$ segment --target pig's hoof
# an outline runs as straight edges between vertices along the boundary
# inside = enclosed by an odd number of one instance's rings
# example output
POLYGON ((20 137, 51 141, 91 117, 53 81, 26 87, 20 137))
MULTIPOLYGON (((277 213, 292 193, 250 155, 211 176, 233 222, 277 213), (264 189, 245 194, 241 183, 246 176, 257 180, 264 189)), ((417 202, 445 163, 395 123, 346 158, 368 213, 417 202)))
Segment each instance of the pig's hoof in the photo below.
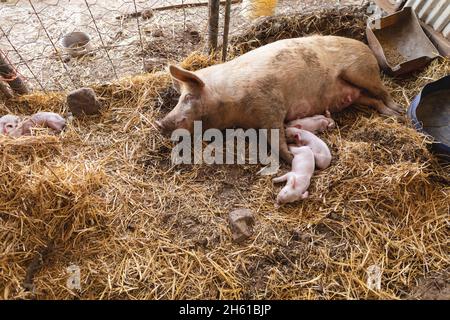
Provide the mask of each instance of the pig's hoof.
POLYGON ((398 104, 392 101, 388 101, 386 104, 388 108, 396 112, 401 114, 405 112, 405 110, 398 104))
POLYGON ((232 234, 233 241, 237 243, 241 243, 250 237, 253 233, 254 215, 252 211, 248 209, 239 209, 232 211, 229 215, 229 222, 232 234))

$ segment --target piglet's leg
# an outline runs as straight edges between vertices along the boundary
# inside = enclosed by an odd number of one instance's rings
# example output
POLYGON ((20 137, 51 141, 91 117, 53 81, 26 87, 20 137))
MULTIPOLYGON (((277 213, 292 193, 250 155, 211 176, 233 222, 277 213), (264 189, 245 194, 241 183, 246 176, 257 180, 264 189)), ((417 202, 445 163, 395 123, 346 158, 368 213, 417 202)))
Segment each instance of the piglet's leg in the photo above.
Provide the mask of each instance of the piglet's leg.
POLYGON ((31 128, 37 125, 31 119, 27 119, 29 120, 26 120, 19 125, 20 130, 22 135, 31 135, 31 128))
POLYGON ((46 120, 46 125, 57 133, 59 133, 63 130, 65 126, 65 122, 61 121, 56 121, 48 120, 47 122, 46 120))
POLYGON ((285 175, 278 177, 274 178, 273 181, 274 183, 278 183, 286 181, 289 177, 289 173, 286 173, 285 175))
POLYGON ((315 165, 317 169, 323 170, 330 166, 331 160, 329 157, 325 156, 322 154, 314 154, 315 161, 315 165))

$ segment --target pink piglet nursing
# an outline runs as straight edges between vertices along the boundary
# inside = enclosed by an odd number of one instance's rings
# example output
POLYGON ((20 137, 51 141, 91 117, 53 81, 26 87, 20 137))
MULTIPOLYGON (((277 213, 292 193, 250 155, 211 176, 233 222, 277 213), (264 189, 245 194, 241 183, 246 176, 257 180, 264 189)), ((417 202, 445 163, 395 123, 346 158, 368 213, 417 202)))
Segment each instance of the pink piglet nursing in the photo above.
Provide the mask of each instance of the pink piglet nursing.
POLYGON ((287 181, 286 185, 279 193, 276 201, 278 205, 289 203, 308 198, 309 194, 308 190, 315 168, 323 170, 327 168, 330 164, 332 159, 331 153, 326 143, 312 132, 320 132, 331 129, 335 127, 335 123, 327 112, 327 116, 318 115, 292 121, 287 124, 285 130, 286 138, 287 142, 295 144, 289 146, 289 150, 294 156, 292 163, 292 170, 283 176, 273 179, 274 183, 287 181))

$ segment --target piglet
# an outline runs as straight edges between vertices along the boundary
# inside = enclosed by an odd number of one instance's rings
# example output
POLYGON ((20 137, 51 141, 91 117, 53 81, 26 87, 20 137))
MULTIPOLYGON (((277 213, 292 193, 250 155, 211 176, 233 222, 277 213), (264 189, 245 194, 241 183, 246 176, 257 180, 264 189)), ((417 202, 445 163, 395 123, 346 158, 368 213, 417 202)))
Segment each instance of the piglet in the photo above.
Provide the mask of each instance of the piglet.
POLYGON ((323 169, 327 168, 330 164, 332 159, 330 150, 324 141, 312 133, 306 130, 300 129, 296 127, 288 127, 286 130, 286 135, 288 142, 293 142, 300 146, 306 146, 310 147, 314 155, 315 160, 315 164, 318 169, 323 169))
POLYGON ((315 134, 321 132, 335 128, 335 123, 331 116, 330 112, 326 111, 325 115, 315 115, 311 117, 301 118, 303 119, 297 119, 287 123, 286 127, 298 127, 311 132, 315 134))
POLYGON ((15 131, 19 125, 20 121, 20 117, 13 115, 6 115, 0 118, 0 135, 12 135, 15 131))
POLYGON ((314 172, 315 164, 314 155, 310 147, 304 146, 300 147, 290 146, 289 150, 294 156, 292 164, 292 171, 280 177, 274 178, 272 182, 277 183, 282 182, 287 180, 287 184, 279 193, 277 197, 277 205, 294 202, 301 199, 305 199, 309 196, 308 189, 310 184, 310 180, 314 172))
POLYGON ((47 127, 51 129, 54 133, 59 133, 65 128, 66 122, 64 118, 59 115, 55 113, 49 112, 38 112, 20 124, 19 129, 21 129, 21 135, 31 135, 31 128, 36 127, 47 127))

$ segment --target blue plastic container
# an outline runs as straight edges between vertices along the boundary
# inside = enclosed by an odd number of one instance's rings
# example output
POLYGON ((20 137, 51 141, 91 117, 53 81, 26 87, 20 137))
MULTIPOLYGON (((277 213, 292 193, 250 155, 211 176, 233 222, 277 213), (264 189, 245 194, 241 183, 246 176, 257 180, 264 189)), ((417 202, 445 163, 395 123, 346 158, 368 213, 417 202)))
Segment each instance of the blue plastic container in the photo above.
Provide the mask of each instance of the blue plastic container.
POLYGON ((421 93, 414 98, 407 112, 407 116, 411 119, 413 126, 419 131, 432 137, 434 141, 431 148, 434 153, 445 160, 450 161, 450 74, 434 82, 428 84, 422 89, 421 93))

